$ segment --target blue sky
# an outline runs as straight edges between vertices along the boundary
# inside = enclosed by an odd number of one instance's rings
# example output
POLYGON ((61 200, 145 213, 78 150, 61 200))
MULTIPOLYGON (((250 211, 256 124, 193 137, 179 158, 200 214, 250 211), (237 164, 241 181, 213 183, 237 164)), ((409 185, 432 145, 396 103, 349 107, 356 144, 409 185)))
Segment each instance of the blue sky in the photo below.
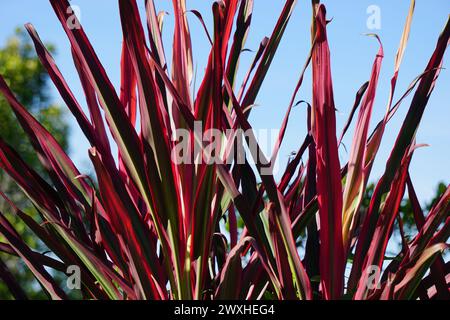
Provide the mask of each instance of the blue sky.
MULTIPOLYGON (((378 46, 375 39, 362 34, 375 31, 381 38, 385 53, 372 120, 374 126, 382 117, 386 107, 395 56, 409 4, 408 0, 325 0, 328 18, 334 18, 328 27, 336 108, 340 111, 337 115, 338 133, 345 123, 357 90, 368 78, 378 46), (366 11, 369 5, 377 5, 381 11, 381 30, 367 30, 366 21, 369 16, 366 11)), ((251 120, 255 128, 277 129, 280 125, 300 71, 308 54, 310 41, 310 0, 299 0, 257 102, 259 106, 252 111, 251 120)), ((410 169, 420 200, 428 200, 434 193, 434 189, 438 181, 450 182, 448 159, 450 155, 450 70, 443 70, 430 100, 417 135, 417 143, 428 143, 430 147, 416 150, 410 169)), ((43 40, 54 44, 57 49, 56 61, 66 79, 82 104, 84 99, 70 53, 69 43, 47 0, 0 1, 0 47, 4 44, 15 28, 29 22, 33 24, 43 40)), ((433 51, 438 37, 450 13, 450 0, 417 0, 410 38, 399 76, 396 94, 397 98, 404 92, 411 81, 423 71, 433 51)), ((120 54, 122 38, 117 0, 75 0, 71 3, 80 7, 82 24, 109 76, 117 89, 120 79, 120 54)), ((264 36, 269 36, 284 3, 280 0, 255 0, 252 24, 246 48, 256 50, 264 36)), ((298 148, 306 132, 306 109, 302 106, 294 109, 280 156, 281 164, 285 163, 290 153, 298 148)), ((388 127, 370 179, 377 180, 383 172, 384 166, 411 99, 406 99, 388 127)), ((194 61, 197 66, 197 83, 200 82, 209 50, 207 39, 199 23, 191 14, 189 18, 193 39, 194 61)), ((82 170, 88 170, 87 143, 77 125, 71 125, 71 155, 82 170)), ((166 52, 170 57, 171 33, 174 24, 170 0, 155 0, 156 8, 170 13, 165 19, 164 34, 166 52)), ((187 9, 197 9, 203 14, 206 24, 211 28, 211 0, 187 0, 187 9)), ((311 101, 310 70, 297 98, 311 101)), ((247 69, 253 56, 247 52, 242 55, 240 80, 247 69)), ((63 104, 54 87, 50 85, 55 101, 63 104)), ((345 164, 348 154, 341 148, 341 162, 345 164)), ((350 145, 353 126, 344 141, 350 145)), ((449 53, 444 59, 444 67, 448 66, 449 53)), ((144 1, 138 1, 142 10, 144 1)), ((73 124, 73 118, 68 114, 68 118, 73 124)))

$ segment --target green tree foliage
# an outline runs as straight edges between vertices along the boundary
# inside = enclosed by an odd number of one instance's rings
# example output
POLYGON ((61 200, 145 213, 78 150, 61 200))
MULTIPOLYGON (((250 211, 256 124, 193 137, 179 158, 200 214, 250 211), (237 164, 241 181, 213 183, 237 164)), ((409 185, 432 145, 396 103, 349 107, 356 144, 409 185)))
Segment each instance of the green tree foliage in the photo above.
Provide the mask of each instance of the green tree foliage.
MULTIPOLYGON (((49 77, 36 55, 30 40, 22 29, 17 29, 0 50, 0 71, 21 103, 29 109, 34 115, 51 133, 66 150, 68 146, 68 132, 69 128, 62 108, 52 103, 50 91, 48 85, 49 77)), ((0 95, 0 134, 5 141, 14 146, 23 158, 40 173, 45 174, 37 156, 4 97, 0 95)), ((45 298, 32 273, 23 264, 21 260, 0 253, 0 264, 7 266, 16 279, 20 279, 22 287, 30 298, 45 298)), ((18 187, 4 172, 0 172, 0 189, 24 211, 36 215, 35 210, 18 187)), ((40 243, 37 243, 31 233, 20 220, 12 215, 9 205, 0 196, 0 211, 8 215, 9 219, 20 233, 25 236, 26 241, 32 247, 40 251, 45 250, 40 243)), ((0 299, 7 299, 11 297, 4 285, 0 280, 0 299)), ((49 45, 50 50, 54 53, 54 47, 49 45)), ((0 242, 4 242, 1 236, 0 242)))

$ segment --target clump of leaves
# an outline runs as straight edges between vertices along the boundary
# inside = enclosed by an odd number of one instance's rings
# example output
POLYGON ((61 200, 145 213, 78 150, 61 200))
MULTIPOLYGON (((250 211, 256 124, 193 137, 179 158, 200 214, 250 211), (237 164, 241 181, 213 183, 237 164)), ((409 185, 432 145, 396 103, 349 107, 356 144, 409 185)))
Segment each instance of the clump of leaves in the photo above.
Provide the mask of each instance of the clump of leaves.
MULTIPOLYGON (((16 98, 4 80, 0 77, 0 90, 7 99, 51 179, 51 183, 41 178, 12 147, 0 139, 0 165, 26 193, 41 215, 42 223, 32 219, 11 202, 11 210, 26 223, 53 253, 52 257, 34 251, 25 244, 4 215, 0 215, 0 231, 7 240, 1 249, 20 255, 52 299, 66 299, 66 293, 46 267, 65 272, 70 264, 81 267, 83 297, 99 299, 254 299, 271 297, 279 299, 399 299, 448 297, 447 270, 442 256, 449 234, 449 186, 425 217, 417 200, 408 170, 415 148, 415 135, 440 71, 450 35, 450 20, 446 25, 423 72, 395 103, 394 96, 398 74, 407 43, 414 7, 412 0, 397 54, 385 116, 370 135, 369 127, 383 54, 381 43, 368 81, 357 93, 352 115, 358 113, 348 164, 339 163, 336 124, 325 6, 314 0, 311 49, 288 108, 273 153, 266 158, 253 135, 249 116, 297 1, 287 0, 270 37, 263 40, 243 83, 237 92, 236 71, 252 19, 253 0, 226 0, 213 3, 212 10, 214 20, 210 54, 201 84, 194 97, 190 88, 193 75, 191 42, 185 0, 173 0, 175 25, 171 71, 167 69, 167 60, 161 35, 162 16, 158 15, 152 0, 145 1, 148 33, 146 37, 135 0, 119 0, 123 37, 120 93, 116 92, 82 28, 72 28, 66 22, 72 18, 67 0, 49 0, 70 41, 74 60, 85 94, 90 115, 84 113, 48 51, 31 25, 26 26, 43 65, 92 146, 88 152, 96 174, 96 183, 81 173, 56 141, 16 98), (205 147, 205 142, 195 129, 195 121, 201 121, 204 130, 218 129, 224 137, 228 128, 250 131, 246 139, 220 139, 221 156, 224 161, 235 144, 248 143, 250 151, 243 161, 205 163, 201 162, 177 163, 171 158, 178 145, 172 138, 177 129, 186 129, 193 141, 188 148, 205 147), (309 132, 278 182, 269 166, 276 160, 303 76, 311 64, 313 95, 306 124, 309 132), (409 93, 413 97, 383 174, 372 193, 368 209, 362 210, 361 204, 368 180, 386 125, 409 93), (405 240, 397 257, 390 262, 384 256, 399 210, 406 188, 413 204, 415 221, 419 231, 410 242, 405 240), (306 246, 302 260, 296 241, 306 230, 306 246), (384 269, 380 280, 371 284, 368 270, 384 269), (222 216, 228 220, 228 234, 222 233, 218 225, 222 216), (118 146, 118 161, 111 151, 111 142, 118 146), (242 218, 245 228, 238 230, 238 217, 242 218), (307 163, 303 166, 302 157, 307 151, 307 163), (346 266, 352 270, 346 281, 346 266), (107 129, 114 140, 108 140, 107 129)), ((14 279, 1 269, 0 275, 18 297, 20 292, 14 279)))
MULTIPOLYGON (((38 120, 56 139, 65 151, 67 149, 68 131, 68 124, 65 118, 65 109, 58 105, 52 103, 48 92, 50 79, 45 69, 39 60, 35 52, 34 47, 26 31, 21 28, 17 28, 0 49, 0 71, 19 101, 31 112, 35 115, 38 120)), ((46 173, 40 166, 38 156, 29 142, 26 134, 16 119, 7 101, 0 94, 0 136, 16 149, 27 164, 35 168, 41 174, 46 178, 46 173)), ((30 298, 46 298, 45 294, 35 280, 33 275, 19 258, 0 252, 0 264, 5 264, 27 293, 30 298)), ((37 218, 37 214, 30 202, 17 185, 4 171, 0 169, 0 190, 7 194, 10 199, 24 211, 37 218)), ((24 241, 38 250, 47 250, 40 243, 39 239, 29 230, 19 217, 12 215, 8 215, 9 220, 20 234, 24 241)), ((2 281, 0 281, 0 299, 10 298, 11 294, 2 281)), ((0 212, 8 212, 9 203, 0 196, 0 212)), ((53 54, 54 50, 51 45, 46 46, 53 54)), ((5 242, 4 238, 0 234, 0 242, 5 242)))

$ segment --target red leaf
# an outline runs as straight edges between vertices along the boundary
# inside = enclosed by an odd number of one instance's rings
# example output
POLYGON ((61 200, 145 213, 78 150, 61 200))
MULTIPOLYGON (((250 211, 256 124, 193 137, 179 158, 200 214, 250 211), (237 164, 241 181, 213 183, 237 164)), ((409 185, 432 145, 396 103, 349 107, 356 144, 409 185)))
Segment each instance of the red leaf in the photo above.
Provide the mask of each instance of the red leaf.
POLYGON ((342 188, 336 134, 335 107, 334 102, 331 76, 330 55, 328 46, 326 28, 325 7, 321 4, 316 17, 316 43, 313 53, 313 99, 314 121, 313 132, 316 145, 317 167, 317 190, 319 205, 320 227, 320 239, 321 243, 320 254, 320 264, 321 282, 325 299, 337 299, 342 295, 344 280, 344 255, 342 235, 342 188))

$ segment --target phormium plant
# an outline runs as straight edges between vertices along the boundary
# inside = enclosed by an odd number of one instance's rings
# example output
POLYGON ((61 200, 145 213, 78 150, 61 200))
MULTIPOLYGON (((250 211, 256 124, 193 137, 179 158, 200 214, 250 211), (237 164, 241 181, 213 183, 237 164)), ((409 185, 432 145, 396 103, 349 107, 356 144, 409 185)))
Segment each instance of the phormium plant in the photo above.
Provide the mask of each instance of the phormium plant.
MULTIPOLYGON (((185 0, 173 0, 175 27, 173 35, 173 55, 169 71, 161 34, 162 15, 157 14, 153 0, 145 0, 147 34, 144 30, 135 0, 119 0, 123 40, 120 93, 116 92, 83 29, 66 23, 71 17, 68 0, 49 0, 70 41, 74 61, 85 94, 89 115, 84 112, 32 25, 26 25, 42 63, 91 145, 89 153, 96 175, 92 178, 80 172, 56 141, 16 98, 4 79, 0 76, 0 89, 29 138, 49 177, 40 177, 9 144, 0 138, 0 167, 17 183, 33 204, 38 214, 35 218, 23 212, 1 191, 12 212, 0 213, 1 251, 20 256, 52 300, 69 298, 64 286, 53 278, 57 272, 67 272, 69 266, 80 267, 82 296, 87 299, 422 299, 449 297, 448 280, 449 269, 443 258, 450 229, 450 186, 427 214, 422 211, 409 176, 409 165, 416 147, 415 135, 440 71, 450 35, 450 20, 446 23, 423 73, 417 77, 395 103, 394 96, 398 74, 408 39, 415 3, 411 2, 396 58, 385 115, 370 134, 369 127, 383 55, 381 43, 368 81, 359 89, 347 126, 337 139, 325 6, 313 0, 311 49, 293 94, 272 154, 264 155, 252 131, 249 116, 297 1, 287 0, 270 37, 262 41, 242 84, 235 83, 238 64, 251 23, 253 0, 224 0, 213 3, 213 33, 209 36, 211 49, 200 87, 192 94, 193 60, 185 0), (303 76, 310 66, 312 73, 312 100, 308 104, 307 135, 278 182, 272 171, 303 76), (413 97, 381 178, 377 182, 368 207, 361 206, 370 174, 386 125, 409 93, 413 97), (412 204, 418 232, 412 239, 405 239, 394 260, 386 259, 386 249, 396 223, 402 224, 399 208, 406 190, 412 204), (29 247, 7 219, 7 214, 17 214, 52 254, 38 252, 29 247), (340 163, 338 153, 340 142, 357 112, 356 123, 347 164, 340 163), (305 250, 299 250, 298 238, 306 241, 305 250), (248 151, 241 155, 235 151, 248 144, 248 151), (111 143, 117 144, 118 156, 111 152, 111 143), (203 133, 209 130, 215 133, 208 140, 203 133), (220 228, 221 219, 225 219, 227 229, 220 228), (197 123, 201 123, 202 132, 195 130, 197 123), (187 134, 177 137, 180 130, 187 134)), ((0 276, 16 298, 27 298, 25 293, 3 265, 0 276)), ((193 11, 205 28, 201 15, 193 11)))

